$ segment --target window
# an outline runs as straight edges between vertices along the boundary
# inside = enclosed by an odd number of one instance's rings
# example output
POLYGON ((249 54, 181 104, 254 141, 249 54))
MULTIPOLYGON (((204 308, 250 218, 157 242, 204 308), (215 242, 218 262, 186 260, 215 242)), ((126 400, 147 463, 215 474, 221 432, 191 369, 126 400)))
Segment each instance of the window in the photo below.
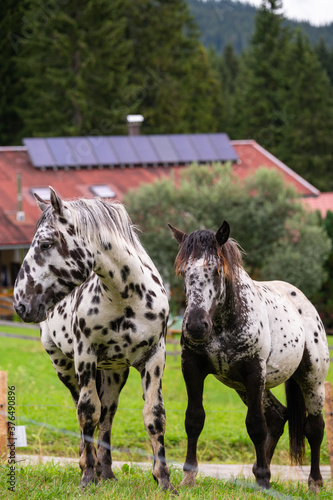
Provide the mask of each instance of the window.
POLYGON ((96 196, 100 198, 114 198, 116 197, 116 193, 110 188, 106 185, 92 185, 94 186, 90 186, 90 190, 94 196, 96 196))

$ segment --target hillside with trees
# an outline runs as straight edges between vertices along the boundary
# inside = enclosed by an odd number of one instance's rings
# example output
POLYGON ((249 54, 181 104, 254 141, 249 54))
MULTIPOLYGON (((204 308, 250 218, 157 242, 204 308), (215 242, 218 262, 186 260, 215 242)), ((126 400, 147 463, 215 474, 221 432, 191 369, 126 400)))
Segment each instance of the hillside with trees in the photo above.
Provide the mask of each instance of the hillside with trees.
MULTIPOLYGON (((201 32, 186 0, 151 1, 99 0, 61 3, 57 0, 49 0, 44 4, 37 0, 19 0, 13 9, 11 0, 3 0, 0 5, 1 31, 8 34, 1 39, 0 71, 4 84, 0 100, 0 145, 21 144, 22 137, 126 134, 126 114, 139 112, 145 116, 142 133, 227 132, 232 139, 254 139, 321 190, 333 190, 333 143, 330 139, 333 120, 333 48, 323 39, 314 46, 303 29, 294 27, 283 18, 283 2, 275 0, 264 0, 260 9, 228 0, 202 2, 191 0, 190 6, 214 11, 215 21, 207 21, 213 34, 215 23, 228 41, 222 51, 205 47, 201 41, 201 32), (233 34, 242 37, 248 32, 245 26, 253 14, 254 27, 247 46, 242 40, 242 54, 236 52, 233 34), (233 26, 229 16, 240 15, 233 26)), ((205 18, 203 10, 198 19, 199 25, 205 18)))
MULTIPOLYGON (((201 40, 204 46, 208 47, 213 47, 217 52, 221 53, 229 43, 231 44, 236 53, 240 54, 247 49, 254 31, 255 25, 255 18, 259 9, 249 3, 233 0, 187 0, 192 14, 199 27, 201 34, 201 40)), ((307 35, 312 46, 318 45, 322 39, 328 47, 333 48, 333 23, 318 27, 312 25, 308 22, 301 22, 289 19, 285 19, 284 24, 292 29, 299 28, 307 35)))

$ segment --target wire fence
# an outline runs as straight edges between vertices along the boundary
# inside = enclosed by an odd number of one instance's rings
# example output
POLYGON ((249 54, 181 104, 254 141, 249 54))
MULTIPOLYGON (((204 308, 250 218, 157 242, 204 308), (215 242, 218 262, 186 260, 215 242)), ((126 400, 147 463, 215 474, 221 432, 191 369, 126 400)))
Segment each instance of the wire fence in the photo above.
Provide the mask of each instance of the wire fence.
MULTIPOLYGON (((41 429, 45 429, 60 436, 69 436, 76 439, 78 444, 81 439, 81 433, 61 427, 54 426, 44 421, 33 419, 20 414, 19 419, 20 425, 30 425, 41 429)), ((141 448, 135 447, 117 447, 105 442, 87 436, 86 439, 109 450, 113 453, 127 454, 129 457, 136 456, 147 462, 152 462, 153 458, 152 454, 141 448)), ((166 351, 168 355, 176 356, 180 355, 179 340, 180 331, 174 329, 168 331, 167 340, 167 344, 170 348, 166 351)), ((31 407, 40 408, 41 412, 53 408, 58 408, 66 411, 71 410, 75 411, 74 405, 72 406, 49 404, 37 404, 32 403, 28 404, 14 404, 15 408, 22 409, 31 407)), ((35 335, 23 335, 5 332, 0 331, 0 336, 10 338, 35 342, 40 342, 39 336, 35 335)), ((245 406, 243 409, 232 409, 228 408, 211 410, 206 409, 207 414, 212 413, 224 415, 228 415, 232 418, 231 414, 244 414, 246 410, 245 406)), ((295 497, 283 493, 272 488, 265 493, 269 497, 288 500, 295 497)), ((244 488, 244 483, 250 489, 261 491, 255 483, 233 478, 230 479, 237 487, 237 483, 244 488)), ((142 412, 142 408, 119 408, 118 411, 126 412, 133 411, 142 412)), ((168 408, 166 414, 175 412, 181 414, 184 418, 184 409, 172 409, 168 408)), ((22 327, 22 325, 8 321, 0 321, 0 325, 13 326, 17 326, 22 327)), ((168 465, 177 464, 168 458, 168 465)), ((26 329, 33 328, 37 326, 25 325, 26 329)), ((0 410, 0 414, 4 415, 8 417, 7 413, 0 410)), ((329 348, 333 350, 333 346, 329 348)))

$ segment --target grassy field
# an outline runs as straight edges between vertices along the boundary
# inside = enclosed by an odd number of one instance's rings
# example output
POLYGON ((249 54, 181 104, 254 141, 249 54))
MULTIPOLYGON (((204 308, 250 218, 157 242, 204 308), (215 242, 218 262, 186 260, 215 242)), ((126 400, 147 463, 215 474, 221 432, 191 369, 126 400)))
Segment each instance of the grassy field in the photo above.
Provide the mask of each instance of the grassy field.
MULTIPOLYGON (((16 404, 16 425, 26 425, 28 448, 17 449, 17 453, 26 453, 77 457, 79 440, 78 433, 79 429, 73 404, 69 393, 58 379, 47 355, 38 341, 0 337, 0 369, 8 372, 8 386, 15 386, 16 404)), ((204 404, 206 411, 206 422, 199 441, 199 458, 200 462, 231 463, 254 463, 254 453, 252 444, 247 434, 244 421, 246 409, 235 392, 219 383, 214 377, 209 376, 206 381, 204 395, 204 404)), ((150 460, 151 447, 143 424, 142 413, 143 406, 140 376, 133 368, 127 383, 121 395, 119 408, 115 418, 112 435, 113 460, 140 461, 150 460)), ((168 356, 163 383, 163 392, 167 415, 166 446, 168 462, 183 462, 185 456, 186 438, 184 427, 184 415, 187 402, 185 387, 181 373, 179 356, 168 356)), ((287 429, 278 446, 272 462, 278 464, 288 464, 288 434, 287 429)), ((36 330, 0 326, 0 331, 39 337, 39 332, 36 330)), ((322 449, 322 464, 329 464, 326 437, 322 449)), ((274 393, 284 402, 284 388, 279 386, 274 393)), ((333 384, 333 363, 328 378, 333 384)), ((309 463, 308 449, 305 463, 309 463)), ((169 345, 167 350, 172 350, 174 346, 169 345)), ((333 345, 333 338, 328 339, 333 345)))
POLYGON ((95 485, 91 485, 83 491, 77 486, 81 475, 77 466, 63 466, 51 464, 41 466, 29 466, 18 468, 16 476, 16 489, 15 493, 7 491, 6 484, 5 467, 0 467, 1 499, 27 500, 69 500, 84 499, 105 500, 111 499, 118 500, 164 500, 168 499, 191 500, 251 500, 275 498, 285 500, 294 499, 332 500, 333 482, 327 482, 317 496, 308 493, 306 485, 302 483, 281 481, 271 483, 271 490, 265 491, 259 490, 255 482, 236 478, 228 482, 198 475, 196 488, 181 487, 182 473, 179 469, 171 468, 171 476, 173 484, 177 489, 180 496, 175 496, 168 492, 163 492, 157 488, 150 472, 142 470, 135 466, 125 464, 122 470, 117 470, 117 481, 104 481, 95 485))

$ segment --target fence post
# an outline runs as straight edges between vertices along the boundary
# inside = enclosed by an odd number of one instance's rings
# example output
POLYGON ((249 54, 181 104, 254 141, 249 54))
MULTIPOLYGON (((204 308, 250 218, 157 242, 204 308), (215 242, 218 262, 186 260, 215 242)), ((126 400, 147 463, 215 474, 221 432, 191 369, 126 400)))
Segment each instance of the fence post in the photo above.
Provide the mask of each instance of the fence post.
POLYGON ((325 414, 326 432, 327 436, 328 450, 330 462, 331 472, 331 476, 333 476, 333 391, 331 382, 326 381, 324 385, 325 387, 325 414))
POLYGON ((6 457, 7 451, 7 373, 3 371, 0 371, 0 459, 2 456, 6 457))

